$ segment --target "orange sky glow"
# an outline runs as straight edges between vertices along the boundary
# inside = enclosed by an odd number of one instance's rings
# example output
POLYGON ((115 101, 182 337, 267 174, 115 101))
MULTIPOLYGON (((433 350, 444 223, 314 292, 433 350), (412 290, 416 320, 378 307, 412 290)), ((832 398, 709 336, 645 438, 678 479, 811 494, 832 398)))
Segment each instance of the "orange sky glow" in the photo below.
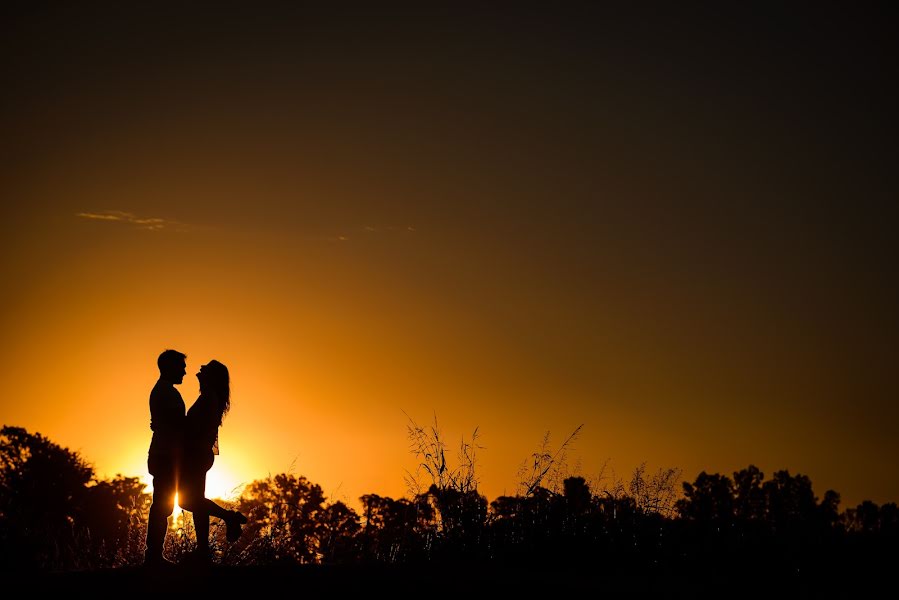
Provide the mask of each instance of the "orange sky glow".
POLYGON ((734 67, 663 32, 597 33, 579 19, 465 22, 334 20, 306 15, 297 21, 274 19, 248 23, 223 13, 218 27, 174 30, 157 53, 142 47, 143 20, 108 29, 98 20, 21 23, 9 41, 18 57, 2 119, 10 149, 1 174, 10 204, 3 225, 0 422, 33 430, 84 455, 103 477, 119 473, 144 477, 150 437, 148 395, 158 375, 155 357, 168 347, 188 354, 188 375, 180 390, 188 406, 199 395, 195 372, 213 358, 231 370, 233 405, 220 434, 221 452, 209 476, 209 492, 217 495, 266 475, 291 471, 321 485, 329 498, 354 503, 362 493, 405 496, 404 474, 416 466, 406 434, 407 416, 429 425, 435 414, 452 450, 478 426, 480 490, 489 498, 517 491, 517 471, 549 430, 556 445, 580 424, 586 425, 568 454, 569 469, 593 481, 602 471, 627 479, 635 466, 679 468, 690 482, 701 470, 730 474, 753 463, 769 475, 780 468, 809 475, 820 498, 828 487, 843 493, 844 503, 899 500, 897 384, 893 208, 881 208, 889 188, 875 97, 862 73, 851 72, 858 97, 842 98, 841 71, 807 69, 800 59, 823 60, 820 47, 797 44, 796 65, 732 35, 734 67))

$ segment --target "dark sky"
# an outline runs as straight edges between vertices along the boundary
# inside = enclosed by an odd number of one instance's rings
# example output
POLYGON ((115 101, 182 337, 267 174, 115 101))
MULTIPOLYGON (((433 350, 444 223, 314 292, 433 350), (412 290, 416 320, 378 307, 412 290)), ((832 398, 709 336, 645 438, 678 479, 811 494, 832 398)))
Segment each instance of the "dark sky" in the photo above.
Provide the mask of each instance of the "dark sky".
MULTIPOLYGON (((423 319, 463 320, 478 334, 465 343, 432 336, 420 345, 463 354, 476 346, 497 369, 463 363, 458 371, 395 374, 495 395, 496 406, 461 406, 470 420, 522 411, 551 424, 554 409, 575 424, 616 414, 625 425, 613 435, 605 429, 583 450, 618 455, 610 440, 627 440, 631 426, 658 432, 641 459, 682 466, 688 479, 701 469, 732 471, 750 462, 802 471, 851 498, 899 499, 899 414, 896 379, 899 292, 893 266, 896 256, 896 20, 870 7, 779 6, 673 7, 624 11, 577 3, 486 10, 476 3, 348 9, 340 14, 286 4, 224 2, 186 7, 146 3, 73 3, 53 8, 30 2, 3 6, 3 192, 9 204, 3 226, 4 325, 13 347, 41 317, 28 311, 49 281, 65 280, 74 254, 89 262, 118 243, 108 231, 85 234, 86 214, 157 218, 192 229, 191 240, 220 249, 221 256, 257 256, 276 272, 279 257, 305 255, 306 275, 336 273, 333 284, 355 294, 384 293, 385 306, 420 305, 423 319), (336 240, 347 254, 314 249, 336 240), (379 288, 379 281, 397 284, 395 297, 379 288)), ((283 275, 255 283, 260 298, 282 294, 283 275)), ((179 242, 139 252, 171 261, 174 250, 195 256, 179 242)), ((15 351, 7 350, 5 380, 16 379, 15 351)), ((422 403, 422 414, 455 410, 422 403)), ((637 447, 619 455, 640 461, 637 447)))

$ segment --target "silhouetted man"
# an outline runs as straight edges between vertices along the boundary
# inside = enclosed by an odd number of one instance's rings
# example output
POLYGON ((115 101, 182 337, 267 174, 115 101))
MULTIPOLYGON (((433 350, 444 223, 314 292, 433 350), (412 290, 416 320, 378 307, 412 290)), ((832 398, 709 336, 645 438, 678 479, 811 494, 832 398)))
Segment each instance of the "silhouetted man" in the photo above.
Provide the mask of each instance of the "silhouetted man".
POLYGON ((168 525, 167 520, 173 512, 182 448, 182 434, 185 417, 185 403, 174 385, 181 384, 186 372, 186 354, 169 349, 161 353, 157 361, 161 376, 150 393, 151 430, 153 434, 148 456, 148 469, 153 478, 153 499, 148 519, 145 558, 145 565, 156 566, 172 564, 163 557, 163 547, 168 525))

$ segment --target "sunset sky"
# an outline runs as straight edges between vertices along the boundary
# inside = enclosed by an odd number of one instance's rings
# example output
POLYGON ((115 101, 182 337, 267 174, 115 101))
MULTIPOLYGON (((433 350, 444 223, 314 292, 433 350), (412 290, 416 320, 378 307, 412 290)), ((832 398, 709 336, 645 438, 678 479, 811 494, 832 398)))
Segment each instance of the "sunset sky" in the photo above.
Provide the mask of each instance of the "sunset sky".
POLYGON ((353 502, 362 493, 405 495, 404 471, 415 467, 406 436, 407 414, 424 425, 436 414, 452 446, 479 426, 481 491, 490 498, 515 491, 518 468, 549 430, 556 444, 582 422, 586 427, 569 454, 571 469, 593 479, 605 461, 623 478, 637 465, 680 468, 690 481, 702 470, 729 473, 753 463, 768 475, 781 468, 809 475, 819 496, 832 487, 849 503, 899 501, 899 288, 897 284, 896 85, 895 40, 883 15, 742 7, 715 14, 690 12, 627 14, 576 4, 551 14, 536 8, 490 12, 446 2, 441 8, 336 14, 232 2, 186 9, 74 3, 54 9, 5 8, 2 20, 2 343, 0 353, 0 422, 39 432, 91 459, 100 475, 144 475, 150 438, 148 400, 159 352, 172 347, 188 354, 188 376, 180 389, 188 407, 198 394, 195 372, 213 357, 231 368, 233 408, 220 433, 221 453, 210 475, 211 493, 282 471, 305 475, 333 498, 353 502))

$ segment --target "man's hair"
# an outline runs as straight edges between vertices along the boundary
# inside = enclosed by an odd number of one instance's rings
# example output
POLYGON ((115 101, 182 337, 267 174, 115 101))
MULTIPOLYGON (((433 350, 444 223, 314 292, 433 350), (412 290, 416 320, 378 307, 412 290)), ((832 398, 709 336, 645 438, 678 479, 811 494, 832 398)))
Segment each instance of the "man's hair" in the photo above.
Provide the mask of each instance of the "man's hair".
POLYGON ((166 349, 158 356, 157 363, 160 372, 163 372, 179 368, 181 364, 186 358, 185 354, 172 349, 166 349))

